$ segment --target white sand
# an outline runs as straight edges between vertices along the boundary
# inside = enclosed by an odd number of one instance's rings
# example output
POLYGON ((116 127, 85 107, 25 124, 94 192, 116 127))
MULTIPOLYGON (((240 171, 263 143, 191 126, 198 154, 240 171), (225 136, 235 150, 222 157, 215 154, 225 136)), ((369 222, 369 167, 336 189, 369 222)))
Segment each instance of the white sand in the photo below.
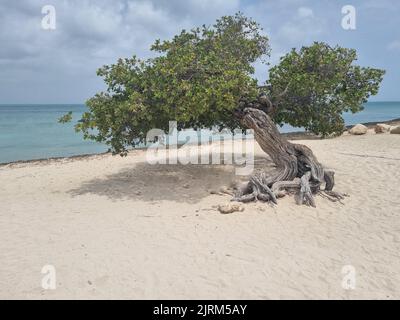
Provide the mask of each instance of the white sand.
POLYGON ((208 191, 230 183, 234 178, 232 166, 152 166, 145 163, 144 151, 136 151, 123 159, 106 155, 74 160, 64 160, 0 166, 0 299, 60 298, 87 299, 108 298, 156 299, 161 298, 196 299, 226 299, 311 298, 334 299, 363 298, 400 299, 400 135, 377 135, 370 133, 365 136, 345 136, 331 140, 314 140, 300 142, 310 146, 324 165, 336 170, 336 190, 350 194, 343 204, 330 202, 320 196, 316 197, 317 209, 296 205, 293 196, 281 199, 278 206, 272 207, 261 203, 247 204, 244 212, 224 216, 212 207, 230 200, 229 196, 211 195, 208 191), (54 264, 57 274, 57 290, 41 289, 42 266, 54 264), (342 289, 342 267, 350 264, 356 269, 356 290, 342 289))

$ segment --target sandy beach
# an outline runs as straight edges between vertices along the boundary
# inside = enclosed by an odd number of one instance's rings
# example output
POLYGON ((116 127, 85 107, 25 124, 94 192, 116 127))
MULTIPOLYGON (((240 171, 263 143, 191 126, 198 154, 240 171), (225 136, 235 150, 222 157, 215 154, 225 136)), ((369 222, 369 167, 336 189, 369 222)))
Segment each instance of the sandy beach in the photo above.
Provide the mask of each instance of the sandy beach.
MULTIPOLYGON (((245 211, 222 215, 216 207, 229 201, 231 196, 211 194, 212 190, 228 185, 236 179, 234 167, 230 165, 149 165, 143 150, 133 151, 125 159, 107 154, 78 159, 65 159, 5 165, 0 168, 0 299, 47 299, 257 299, 400 299, 400 135, 378 134, 371 132, 364 136, 344 135, 336 139, 296 141, 310 146, 322 164, 336 171, 336 190, 351 195, 341 203, 329 201, 320 196, 316 197, 317 208, 296 205, 293 196, 285 196, 276 207, 259 202, 244 205, 245 211), (55 266, 57 289, 43 290, 41 268, 46 265, 55 266), (354 290, 344 290, 342 268, 347 265, 354 266, 356 285, 354 290)), ((271 161, 256 147, 256 166, 272 166, 271 161)))

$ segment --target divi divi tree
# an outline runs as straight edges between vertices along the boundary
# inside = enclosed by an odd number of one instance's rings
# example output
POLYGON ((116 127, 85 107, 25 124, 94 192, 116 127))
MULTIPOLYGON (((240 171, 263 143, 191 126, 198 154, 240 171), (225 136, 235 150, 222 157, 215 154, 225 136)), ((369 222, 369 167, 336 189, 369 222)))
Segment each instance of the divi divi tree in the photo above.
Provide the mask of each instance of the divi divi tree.
POLYGON ((384 74, 383 70, 355 65, 357 58, 355 50, 318 42, 298 50, 294 49, 284 56, 277 65, 269 69, 269 81, 260 85, 254 75, 254 64, 258 61, 266 62, 270 52, 269 40, 256 22, 240 13, 233 16, 223 16, 212 26, 204 26, 180 33, 170 40, 164 41, 157 40, 151 47, 155 57, 144 60, 138 58, 120 59, 113 65, 104 66, 98 70, 98 75, 103 77, 108 88, 87 101, 88 110, 76 126, 76 130, 83 132, 85 138, 107 143, 114 153, 126 154, 128 147, 144 142, 148 131, 156 127, 168 132, 169 120, 177 121, 178 129, 193 128, 208 128, 253 129, 256 141, 277 166, 273 172, 259 171, 249 178, 249 182, 237 190, 234 199, 243 202, 256 200, 277 202, 278 198, 288 192, 297 194, 298 203, 315 206, 313 195, 321 191, 333 201, 343 196, 334 191, 334 172, 324 168, 309 148, 300 144, 293 144, 280 135, 277 125, 285 123, 308 130, 322 136, 338 135, 343 132, 344 124, 342 112, 359 112, 369 97, 377 93, 384 74))

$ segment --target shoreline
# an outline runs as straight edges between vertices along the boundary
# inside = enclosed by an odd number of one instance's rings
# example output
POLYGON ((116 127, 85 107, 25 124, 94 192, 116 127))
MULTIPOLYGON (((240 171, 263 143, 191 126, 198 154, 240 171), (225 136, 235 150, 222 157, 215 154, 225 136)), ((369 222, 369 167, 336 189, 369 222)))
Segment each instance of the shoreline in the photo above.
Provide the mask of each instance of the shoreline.
MULTIPOLYGON (((50 162, 72 161, 77 160, 81 160, 104 156, 113 154, 110 152, 102 152, 104 153, 83 154, 79 155, 54 157, 34 159, 23 160, 19 160, 8 162, 0 162, 0 169, 5 167, 17 165, 32 164, 42 164, 50 162)), ((294 131, 296 132, 280 133, 289 140, 323 140, 322 138, 312 133, 304 131, 294 131)), ((400 118, 396 118, 389 120, 385 121, 381 121, 362 123, 370 129, 379 123, 393 125, 400 125, 400 118)), ((138 151, 145 150, 147 147, 139 147, 129 151, 129 153, 133 151, 138 151)), ((346 125, 345 128, 348 129, 352 128, 355 125, 346 125)), ((178 148, 183 145, 192 145, 190 144, 178 144, 178 148)), ((330 138, 324 138, 327 139, 332 139, 330 138)))

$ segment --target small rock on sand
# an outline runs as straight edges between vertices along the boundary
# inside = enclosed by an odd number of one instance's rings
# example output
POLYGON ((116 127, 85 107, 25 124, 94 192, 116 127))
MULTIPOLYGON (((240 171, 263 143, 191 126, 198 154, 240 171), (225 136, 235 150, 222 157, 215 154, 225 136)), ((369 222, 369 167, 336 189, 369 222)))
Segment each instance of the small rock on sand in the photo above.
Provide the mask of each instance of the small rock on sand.
POLYGON ((244 208, 242 204, 238 203, 226 203, 228 204, 220 205, 218 206, 218 210, 223 214, 230 214, 236 212, 243 212, 244 210, 244 208))
POLYGON ((361 124, 358 124, 349 130, 349 132, 350 134, 355 135, 363 135, 367 133, 368 129, 367 127, 361 124))
POLYGON ((400 134, 400 126, 394 126, 396 127, 392 127, 390 131, 391 134, 400 134))
POLYGON ((390 131, 391 127, 390 125, 384 124, 377 124, 374 129, 377 134, 381 133, 385 133, 390 131))

